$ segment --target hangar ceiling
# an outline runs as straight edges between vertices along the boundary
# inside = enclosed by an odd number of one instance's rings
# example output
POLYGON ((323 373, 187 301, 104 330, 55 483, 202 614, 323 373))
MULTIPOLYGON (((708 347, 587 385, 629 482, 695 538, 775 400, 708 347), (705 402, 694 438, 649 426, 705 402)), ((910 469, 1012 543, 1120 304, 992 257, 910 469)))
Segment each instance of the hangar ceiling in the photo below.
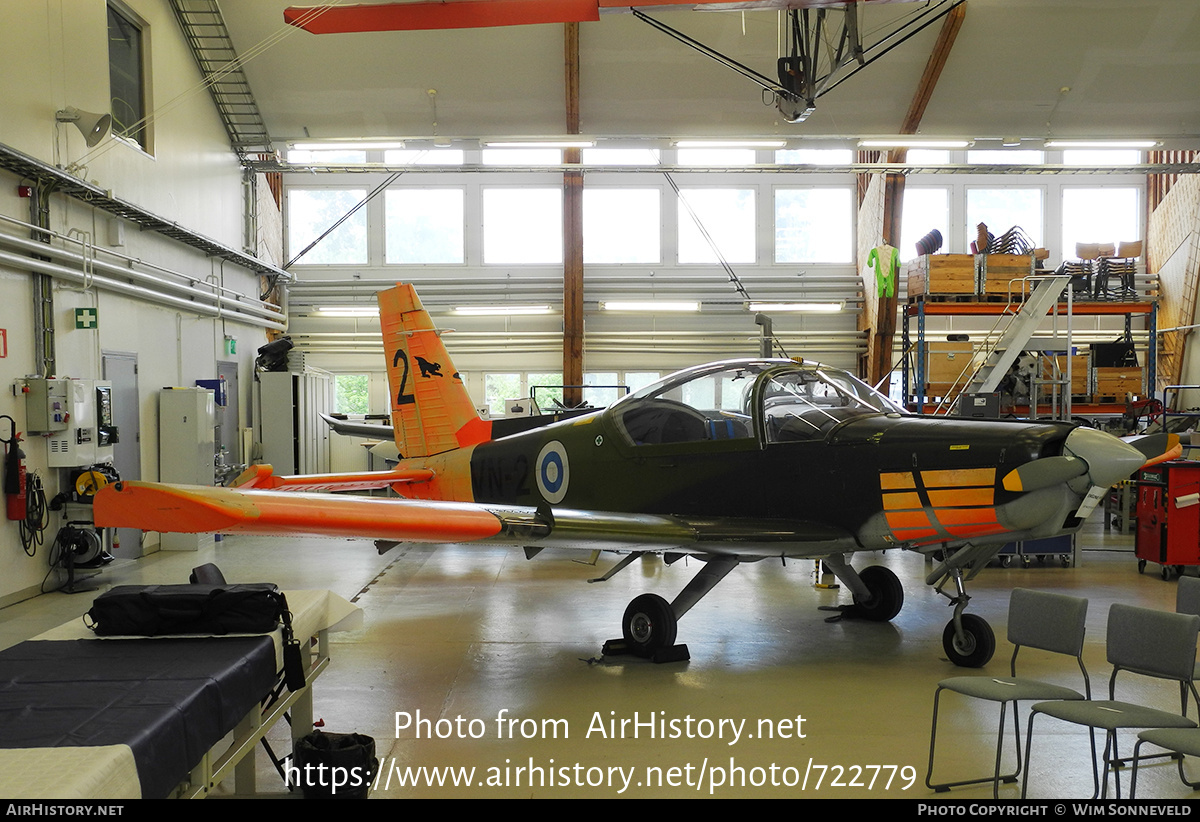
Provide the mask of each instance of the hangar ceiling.
MULTIPOLYGON (((1145 137, 1163 139, 1165 148, 1195 148, 1200 120, 1200 2, 1184 0, 968 0, 965 21, 921 125, 922 135, 985 138, 1145 137)), ((283 25, 286 0, 222 3, 222 11, 274 140, 433 136, 468 137, 553 135, 565 132, 563 26, 549 25, 468 30, 315 35, 283 25)), ((601 136, 785 136, 806 139, 896 134, 910 102, 939 29, 930 26, 820 99, 815 113, 803 123, 788 124, 750 81, 624 13, 580 25, 581 132, 601 136)), ((761 73, 774 76, 782 17, 773 11, 733 12, 655 11, 655 17, 761 73)), ((870 42, 897 19, 919 12, 926 2, 866 3, 863 13, 864 41, 870 42)))

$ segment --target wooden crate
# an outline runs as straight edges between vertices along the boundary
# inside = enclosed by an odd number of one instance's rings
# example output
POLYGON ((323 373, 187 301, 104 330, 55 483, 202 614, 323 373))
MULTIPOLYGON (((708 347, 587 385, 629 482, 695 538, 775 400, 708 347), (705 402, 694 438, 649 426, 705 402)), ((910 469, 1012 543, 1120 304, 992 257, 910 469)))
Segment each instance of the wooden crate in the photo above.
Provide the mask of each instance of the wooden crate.
POLYGON ((904 264, 908 276, 907 293, 909 297, 922 296, 973 296, 976 292, 975 255, 963 254, 940 254, 938 255, 924 255, 904 264))
MULTIPOLYGON (((1020 299, 1022 294, 1022 283, 1013 281, 1030 275, 1034 269, 1034 259, 1032 255, 992 254, 980 254, 978 262, 981 284, 980 294, 1004 296, 1011 292, 1014 299, 1020 299)), ((1032 289, 1032 285, 1025 284, 1025 297, 1032 289)))
MULTIPOLYGON (((1089 369, 1089 354, 1078 354, 1071 357, 1071 378, 1070 395, 1075 396, 1086 396, 1089 392, 1088 387, 1090 378, 1089 369)), ((1043 355, 1042 368, 1042 380, 1054 379, 1055 373, 1051 359, 1043 355)), ((1057 363, 1058 371, 1064 378, 1068 360, 1065 355, 1056 355, 1053 360, 1057 363)), ((1041 398, 1051 397, 1053 386, 1049 385, 1041 385, 1040 390, 1041 398)))
POLYGON ((1094 369, 1094 394, 1097 398, 1104 397, 1111 397, 1122 399, 1128 394, 1141 395, 1143 391, 1143 369, 1139 367, 1100 367, 1094 369))
POLYGON ((931 397, 944 397, 953 392, 961 391, 974 368, 975 349, 969 340, 959 342, 930 342, 928 348, 927 373, 927 395, 931 397))

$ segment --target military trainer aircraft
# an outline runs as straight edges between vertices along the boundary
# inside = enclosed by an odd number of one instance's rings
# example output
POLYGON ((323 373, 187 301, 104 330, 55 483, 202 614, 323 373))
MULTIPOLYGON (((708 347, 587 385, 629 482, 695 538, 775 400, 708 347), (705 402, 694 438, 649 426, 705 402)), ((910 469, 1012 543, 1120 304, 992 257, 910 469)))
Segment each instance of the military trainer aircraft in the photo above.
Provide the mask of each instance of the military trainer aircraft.
POLYGON ((677 621, 738 564, 772 557, 821 559, 854 596, 847 615, 886 622, 896 616, 903 604, 903 588, 893 572, 880 564, 855 571, 848 559, 855 552, 899 548, 935 555, 937 563, 927 580, 955 605, 942 639, 949 658, 960 666, 983 666, 996 645, 987 622, 968 612, 964 583, 1009 541, 1074 532, 1107 488, 1166 451, 1167 438, 1144 439, 1137 448, 1096 430, 1059 422, 1005 422, 913 416, 845 371, 798 359, 735 359, 686 369, 622 398, 605 409, 498 437, 494 422, 479 418, 432 322, 411 285, 399 285, 379 295, 396 446, 403 457, 391 471, 279 478, 268 466, 253 466, 229 489, 119 481, 100 490, 93 501, 96 524, 167 532, 304 533, 440 543, 489 542, 523 546, 530 557, 547 546, 626 553, 606 579, 647 551, 699 557, 704 566, 672 601, 647 593, 630 602, 622 622, 623 649, 661 660, 678 658, 677 621), (407 499, 308 493, 390 487, 407 499))

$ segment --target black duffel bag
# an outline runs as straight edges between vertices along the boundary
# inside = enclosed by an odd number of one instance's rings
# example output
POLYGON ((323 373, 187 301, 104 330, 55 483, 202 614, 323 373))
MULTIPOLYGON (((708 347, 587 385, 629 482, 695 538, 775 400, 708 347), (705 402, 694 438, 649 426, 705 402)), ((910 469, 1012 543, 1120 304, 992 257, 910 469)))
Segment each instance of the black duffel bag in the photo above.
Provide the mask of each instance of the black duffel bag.
POLYGON ((305 685, 305 677, 299 643, 294 637, 286 598, 274 583, 249 583, 245 584, 201 584, 117 586, 98 596, 85 616, 85 623, 99 636, 153 636, 248 634, 271 633, 282 624, 284 667, 288 688, 298 690, 305 685))
POLYGON ((275 584, 269 583, 215 585, 207 584, 117 586, 97 597, 87 615, 89 625, 99 636, 162 636, 188 634, 266 633, 276 629, 287 610, 286 600, 275 584))

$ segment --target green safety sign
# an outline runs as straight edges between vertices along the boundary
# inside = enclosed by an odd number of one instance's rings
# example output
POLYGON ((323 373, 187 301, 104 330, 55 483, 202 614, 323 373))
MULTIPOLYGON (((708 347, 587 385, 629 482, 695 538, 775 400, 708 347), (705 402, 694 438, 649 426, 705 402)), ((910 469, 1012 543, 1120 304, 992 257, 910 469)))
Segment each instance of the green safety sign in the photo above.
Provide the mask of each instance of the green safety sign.
POLYGON ((76 308, 74 311, 76 329, 94 329, 98 328, 98 308, 76 308))

